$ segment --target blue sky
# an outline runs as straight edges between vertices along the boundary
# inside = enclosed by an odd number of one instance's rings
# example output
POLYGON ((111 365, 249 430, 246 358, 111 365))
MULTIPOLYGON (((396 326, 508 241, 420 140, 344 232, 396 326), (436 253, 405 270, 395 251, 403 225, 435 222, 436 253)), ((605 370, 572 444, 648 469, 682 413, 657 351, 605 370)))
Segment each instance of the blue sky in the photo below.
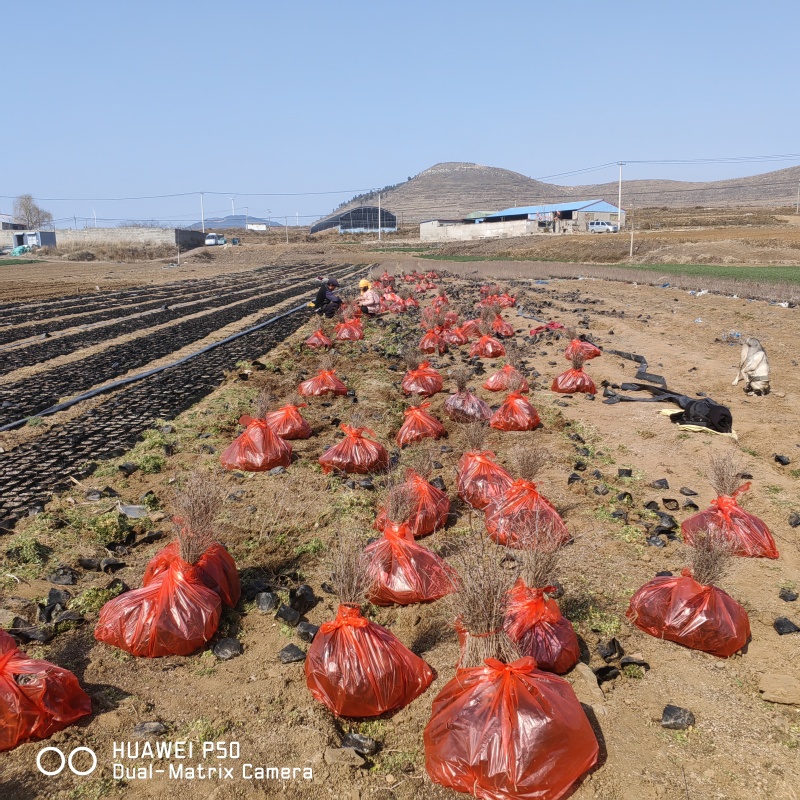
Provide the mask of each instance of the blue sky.
MULTIPOLYGON (((22 2, 3 9, 4 120, 0 128, 0 195, 32 194, 57 217, 198 219, 198 196, 118 202, 101 199, 201 192, 237 193, 234 206, 253 215, 323 215, 358 191, 396 183, 441 161, 477 162, 540 177, 622 160, 694 159, 800 153, 797 79, 800 3, 792 0, 755 4, 734 0, 540 3, 512 0, 499 4, 461 0, 358 3, 176 0, 48 1, 31 13, 22 2), (58 201, 48 198, 99 198, 58 201)), ((662 177, 710 181, 798 165, 799 159, 768 163, 625 166, 625 177, 662 177)), ((616 180, 616 166, 552 181, 581 184, 616 180)), ((206 216, 231 213, 228 196, 205 195, 206 216)), ((12 200, 0 196, 0 211, 10 212, 12 200)))

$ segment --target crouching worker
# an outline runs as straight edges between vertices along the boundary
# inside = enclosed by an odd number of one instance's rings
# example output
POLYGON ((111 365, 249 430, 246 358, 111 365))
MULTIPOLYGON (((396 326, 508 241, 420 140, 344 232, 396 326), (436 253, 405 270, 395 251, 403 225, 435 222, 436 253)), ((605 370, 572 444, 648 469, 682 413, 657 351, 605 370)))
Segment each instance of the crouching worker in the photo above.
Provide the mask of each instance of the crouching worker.
POLYGON ((326 316, 328 318, 332 318, 342 305, 342 299, 333 291, 340 286, 338 282, 335 278, 324 277, 314 301, 308 303, 308 307, 313 308, 315 314, 326 316))
POLYGON ((358 303, 362 312, 371 316, 377 315, 380 311, 380 297, 378 293, 372 289, 369 281, 363 279, 359 282, 360 292, 358 303))

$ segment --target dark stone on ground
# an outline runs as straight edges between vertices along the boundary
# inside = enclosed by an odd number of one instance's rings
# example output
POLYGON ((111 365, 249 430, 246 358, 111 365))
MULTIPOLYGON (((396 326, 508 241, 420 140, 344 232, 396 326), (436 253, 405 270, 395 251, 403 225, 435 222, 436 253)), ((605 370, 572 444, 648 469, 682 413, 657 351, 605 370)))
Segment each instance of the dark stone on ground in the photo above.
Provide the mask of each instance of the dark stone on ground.
POLYGON ((430 481, 431 485, 441 490, 442 491, 446 491, 446 486, 443 480, 439 475, 430 481))
POLYGON ((58 604, 60 604, 65 607, 72 598, 72 594, 68 591, 53 588, 49 590, 47 601, 47 606, 58 604))
POLYGON ((611 516, 616 519, 620 520, 623 524, 627 524, 628 520, 628 514, 626 511, 618 509, 611 513, 611 516))
POLYGON ((786 602, 792 602, 796 601, 798 597, 798 593, 792 590, 787 587, 780 588, 779 597, 780 599, 786 602))
POLYGON ((583 478, 579 475, 573 471, 568 478, 568 485, 578 482, 583 482, 583 478))
POLYGON ((670 489, 669 484, 667 479, 663 478, 654 481, 650 484, 652 488, 670 489))
POLYGON ((78 573, 72 568, 65 566, 59 566, 54 572, 47 576, 47 580, 52 583, 59 585, 76 585, 78 578, 78 573))
POLYGON ((694 715, 690 710, 673 705, 667 704, 662 713, 661 727, 673 730, 684 730, 695 725, 696 720, 694 715))
POLYGON ((308 584, 303 584, 295 589, 290 590, 290 600, 289 604, 291 608, 298 612, 300 615, 304 614, 315 606, 318 601, 314 594, 313 590, 308 584))
POLYGON ((696 511, 699 510, 699 507, 694 501, 688 500, 681 507, 685 510, 692 510, 696 511))
POLYGON ((631 656, 623 656, 620 661, 620 667, 624 669, 625 666, 633 665, 642 667, 646 670, 650 669, 650 664, 642 659, 631 656))
POLYGON ((295 663, 304 661, 306 657, 306 653, 294 644, 292 643, 285 646, 279 653, 279 658, 282 664, 286 664, 295 663))
POLYGON ((774 460, 781 465, 785 466, 790 464, 791 460, 787 456, 776 454, 774 456, 774 460))
POLYGON ((115 558, 105 558, 100 563, 101 570, 109 574, 114 572, 127 566, 126 563, 115 558))
POLYGON ((604 485, 600 486, 594 486, 594 493, 599 496, 606 496, 609 492, 609 488, 604 485))
POLYGON ((613 680, 620 676, 620 671, 616 666, 607 665, 594 669, 593 671, 596 676, 599 684, 613 680))
POLYGON ((146 736, 159 735, 166 733, 167 729, 161 722, 154 721, 152 722, 141 722, 134 726, 133 731, 134 735, 142 737, 146 736))
POLYGON ((658 548, 662 548, 666 547, 666 543, 660 536, 656 535, 652 535, 647 537, 646 541, 648 545, 653 546, 658 548))
POLYGON ((618 477, 625 478, 632 477, 632 468, 618 468, 618 477))
POLYGON ((792 512, 788 519, 788 524, 793 528, 800 526, 800 513, 796 512, 792 512))
POLYGON ((675 511, 679 510, 679 502, 672 498, 663 498, 662 503, 665 508, 671 511, 675 511))
POLYGON ((222 638, 213 648, 213 653, 219 660, 227 660, 241 655, 242 651, 241 643, 237 639, 231 638, 222 638))
POLYGON ((624 655, 624 651, 619 641, 615 637, 610 639, 606 644, 602 642, 598 644, 598 652, 606 663, 610 663, 611 661, 620 659, 624 655))
POLYGON ((632 504, 633 500, 631 493, 627 492, 622 492, 617 495, 617 501, 625 503, 629 505, 632 504))
POLYGON ((336 590, 332 586, 326 582, 321 583, 321 589, 325 592, 332 595, 336 595, 336 590))
POLYGON ((358 733, 346 733, 342 740, 342 748, 352 748, 358 753, 364 756, 370 756, 376 754, 379 748, 379 743, 375 740, 358 733))
POLYGON ((259 611, 266 613, 273 611, 280 605, 280 599, 278 595, 273 592, 265 591, 255 595, 255 602, 259 611))
POLYGON ((281 604, 276 613, 275 618, 295 628, 300 622, 301 616, 296 610, 284 604, 281 604))
POLYGON ((313 642, 315 636, 320 627, 308 622, 300 622, 297 628, 297 632, 300 639, 308 643, 313 642))
POLYGON ((697 492, 687 487, 683 487, 679 490, 682 495, 687 496, 697 496, 698 494, 697 492))
POLYGON ((775 619, 773 626, 777 633, 782 636, 785 635, 800 632, 800 627, 786 617, 780 617, 775 619))
POLYGON ((270 475, 281 475, 287 472, 286 468, 283 466, 277 466, 277 467, 270 469, 269 472, 270 475))
POLYGON ((654 511, 659 511, 660 507, 657 501, 648 501, 644 506, 647 510, 654 511))

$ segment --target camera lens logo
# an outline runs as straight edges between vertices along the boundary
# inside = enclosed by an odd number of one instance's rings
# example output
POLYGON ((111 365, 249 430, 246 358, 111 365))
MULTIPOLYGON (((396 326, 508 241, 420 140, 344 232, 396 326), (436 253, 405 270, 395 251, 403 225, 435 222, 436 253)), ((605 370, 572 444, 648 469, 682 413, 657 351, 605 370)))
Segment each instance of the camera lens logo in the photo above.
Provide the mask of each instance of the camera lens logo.
POLYGON ((86 776, 92 774, 97 766, 97 757, 94 751, 87 747, 78 747, 73 749, 67 757, 58 747, 47 746, 38 752, 36 762, 37 767, 41 773, 47 776, 54 776, 58 775, 68 766, 70 770, 74 775, 81 776, 86 776), (88 769, 80 770, 76 768, 74 762, 75 756, 83 751, 91 757, 91 765, 88 769), (43 757, 48 752, 56 753, 60 763, 56 769, 47 769, 42 764, 43 757))

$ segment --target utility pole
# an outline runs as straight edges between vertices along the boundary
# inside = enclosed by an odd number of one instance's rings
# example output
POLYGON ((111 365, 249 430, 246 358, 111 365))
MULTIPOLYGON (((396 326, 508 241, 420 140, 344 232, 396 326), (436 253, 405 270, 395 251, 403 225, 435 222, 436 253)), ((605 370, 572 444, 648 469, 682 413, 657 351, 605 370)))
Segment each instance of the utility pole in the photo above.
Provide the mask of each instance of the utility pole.
POLYGON ((249 207, 244 207, 245 209, 245 232, 248 228, 248 217, 249 207))
POLYGON ((202 191, 200 194, 201 218, 202 232, 205 233, 204 205, 204 194, 202 191))
POLYGON ((74 225, 76 232, 77 230, 77 219, 75 214, 74 216, 74 225))
POLYGON ((289 217, 285 216, 285 224, 286 244, 290 243, 289 242, 288 223, 288 218, 289 217))
POLYGON ((93 207, 94 226, 95 230, 97 227, 97 222, 96 211, 93 207))
POLYGON ((631 210, 632 214, 631 221, 630 246, 629 258, 632 259, 633 255, 634 233, 635 216, 634 218, 635 210, 635 202, 632 198, 631 210))
POLYGON ((796 208, 796 214, 800 214, 800 182, 799 180, 798 185, 797 203, 796 208))
POLYGON ((627 162, 618 162, 619 168, 619 179, 618 202, 618 215, 619 227, 621 231, 622 225, 622 205, 621 201, 622 193, 622 167, 627 162))
POLYGON ((381 192, 378 192, 378 240, 381 241, 381 192))

